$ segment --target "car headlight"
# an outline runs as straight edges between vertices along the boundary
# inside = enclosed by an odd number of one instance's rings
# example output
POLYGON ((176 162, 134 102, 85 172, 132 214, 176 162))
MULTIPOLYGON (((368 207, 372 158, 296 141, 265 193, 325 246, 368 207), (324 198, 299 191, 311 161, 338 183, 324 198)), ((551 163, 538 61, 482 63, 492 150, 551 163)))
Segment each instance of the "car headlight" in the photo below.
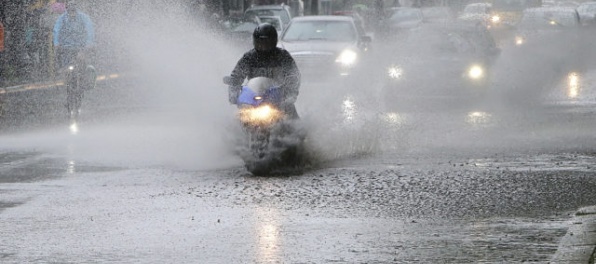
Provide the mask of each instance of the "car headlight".
POLYGON ((347 49, 343 51, 336 60, 337 63, 339 63, 344 66, 351 66, 355 64, 358 57, 358 55, 355 51, 348 49, 347 49))
POLYGON ((499 23, 501 20, 500 16, 496 15, 495 15, 491 17, 491 22, 495 24, 499 23))
POLYGON ((403 70, 401 67, 397 66, 392 66, 388 68, 387 71, 388 76, 392 79, 401 79, 401 78, 403 75, 403 70))
POLYGON ((484 77, 484 70, 482 66, 478 65, 472 65, 468 70, 468 74, 467 74, 470 79, 476 80, 480 79, 484 77))
POLYGON ((515 45, 523 45, 525 41, 525 39, 521 36, 516 36, 515 39, 515 45))

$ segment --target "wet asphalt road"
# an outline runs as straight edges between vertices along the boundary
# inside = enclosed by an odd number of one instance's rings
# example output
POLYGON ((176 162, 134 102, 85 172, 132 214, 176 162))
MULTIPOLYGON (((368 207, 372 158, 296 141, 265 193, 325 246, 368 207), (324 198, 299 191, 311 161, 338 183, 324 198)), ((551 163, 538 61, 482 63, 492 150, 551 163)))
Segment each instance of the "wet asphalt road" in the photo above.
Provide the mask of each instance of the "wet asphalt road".
MULTIPOLYGON (((548 262, 568 227, 573 213, 579 207, 593 205, 595 200, 594 109, 590 97, 580 104, 547 104, 521 112, 496 110, 463 103, 456 109, 431 108, 424 111, 401 112, 367 103, 370 98, 357 92, 323 101, 312 99, 317 97, 330 98, 319 90, 314 94, 305 87, 298 108, 311 133, 307 166, 282 171, 271 177, 256 177, 248 174, 229 150, 217 127, 227 125, 227 113, 205 115, 182 111, 209 106, 170 105, 159 107, 127 94, 121 85, 97 87, 91 94, 77 135, 70 135, 68 121, 60 115, 59 92, 46 91, 43 110, 32 108, 10 112, 10 125, 2 127, 0 155, 0 260, 4 263, 65 263, 78 262, 131 263, 497 263, 548 262), (209 127, 192 120, 215 116, 208 119, 209 127)), ((19 105, 38 105, 30 95, 19 105)))

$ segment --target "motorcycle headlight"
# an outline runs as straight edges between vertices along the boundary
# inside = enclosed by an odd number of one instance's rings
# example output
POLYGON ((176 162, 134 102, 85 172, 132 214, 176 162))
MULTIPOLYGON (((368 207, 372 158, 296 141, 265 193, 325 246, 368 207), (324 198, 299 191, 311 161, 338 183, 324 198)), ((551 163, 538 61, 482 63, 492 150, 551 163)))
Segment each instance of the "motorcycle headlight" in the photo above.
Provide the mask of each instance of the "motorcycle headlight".
POLYGON ((484 69, 479 65, 472 65, 468 70, 468 74, 467 74, 470 79, 476 80, 480 79, 484 77, 484 69))
POLYGON ((259 124, 268 124, 276 121, 282 117, 282 112, 276 108, 269 105, 262 105, 257 107, 253 107, 241 108, 239 114, 240 119, 242 123, 259 124))
POLYGON ((401 79, 401 78, 403 75, 403 70, 401 67, 397 66, 392 66, 388 68, 387 71, 388 76, 392 79, 401 79))
POLYGON ((337 63, 339 63, 344 66, 351 66, 355 64, 357 60, 358 56, 358 55, 355 51, 348 49, 347 49, 343 51, 336 60, 337 63))

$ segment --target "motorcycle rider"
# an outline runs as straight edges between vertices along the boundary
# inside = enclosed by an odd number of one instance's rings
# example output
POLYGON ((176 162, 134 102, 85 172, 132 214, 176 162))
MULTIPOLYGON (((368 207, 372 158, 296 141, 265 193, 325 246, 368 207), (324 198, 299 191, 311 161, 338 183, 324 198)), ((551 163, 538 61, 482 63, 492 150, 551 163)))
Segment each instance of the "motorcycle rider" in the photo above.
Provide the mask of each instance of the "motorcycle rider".
POLYGON ((267 23, 262 23, 256 27, 253 33, 253 44, 254 48, 244 54, 237 63, 231 74, 231 81, 229 87, 229 103, 236 104, 243 83, 246 78, 251 79, 257 77, 265 77, 273 79, 280 87, 282 91, 283 101, 282 105, 280 106, 290 119, 298 119, 299 117, 294 104, 299 93, 300 83, 300 72, 294 60, 287 50, 277 47, 278 35, 276 28, 272 25, 267 23))

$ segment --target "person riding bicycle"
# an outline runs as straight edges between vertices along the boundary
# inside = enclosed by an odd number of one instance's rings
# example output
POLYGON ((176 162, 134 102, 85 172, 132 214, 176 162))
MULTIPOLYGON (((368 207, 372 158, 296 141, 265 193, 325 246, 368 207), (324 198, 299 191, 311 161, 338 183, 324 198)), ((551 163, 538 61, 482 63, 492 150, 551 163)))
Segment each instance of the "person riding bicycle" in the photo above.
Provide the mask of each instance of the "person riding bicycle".
POLYGON ((279 84, 282 91, 283 103, 280 107, 292 119, 298 119, 298 114, 294 104, 298 97, 300 85, 300 72, 295 61, 288 51, 277 47, 278 37, 277 30, 272 24, 264 23, 257 26, 253 33, 253 44, 254 48, 245 53, 237 63, 231 74, 231 80, 229 88, 229 100, 231 104, 236 104, 238 96, 241 91, 241 86, 246 78, 251 79, 257 77, 265 77, 273 79, 279 84))
MULTIPOLYGON (((75 0, 70 0, 65 3, 66 8, 66 12, 57 19, 53 31, 53 43, 55 48, 59 69, 63 70, 68 66, 76 64, 87 67, 87 54, 94 45, 94 27, 92 22, 88 15, 78 10, 77 4, 75 0)), ((69 97, 73 97, 76 102, 75 106, 70 105, 70 98, 67 104, 68 111, 72 114, 73 110, 79 110, 84 90, 84 87, 73 87, 73 85, 67 85, 67 93, 69 97)))

